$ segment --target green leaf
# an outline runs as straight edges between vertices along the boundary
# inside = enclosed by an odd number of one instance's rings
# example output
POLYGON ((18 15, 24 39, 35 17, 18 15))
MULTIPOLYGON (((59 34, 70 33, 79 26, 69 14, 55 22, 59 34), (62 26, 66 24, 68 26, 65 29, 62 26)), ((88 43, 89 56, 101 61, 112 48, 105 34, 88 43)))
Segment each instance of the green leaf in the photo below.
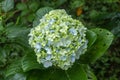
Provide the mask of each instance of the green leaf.
POLYGON ((27 5, 24 3, 18 3, 16 6, 18 10, 26 10, 27 9, 27 5))
POLYGON ((5 64, 7 60, 6 57, 7 59, 7 55, 4 48, 0 47, 0 67, 4 65, 5 65, 5 64))
POLYGON ((39 2, 35 1, 34 1, 30 3, 29 8, 31 10, 34 12, 38 9, 39 5, 39 2))
POLYGON ((43 6, 47 6, 46 5, 50 7, 57 8, 59 7, 67 1, 68 0, 62 0, 50 1, 46 1, 45 0, 41 1, 41 2, 43 6))
MULTIPOLYGON (((54 79, 50 79, 50 77, 53 71, 49 69, 45 69, 47 70, 32 70, 30 73, 29 71, 30 75, 29 73, 27 80, 52 80, 54 79)), ((57 80, 58 80, 58 79, 57 78, 57 80)))
POLYGON ((6 12, 7 12, 14 8, 14 0, 6 0, 2 2, 2 10, 6 12))
POLYGON ((76 64, 75 66, 75 64, 71 67, 73 68, 68 69, 67 72, 67 73, 69 80, 88 80, 87 75, 82 66, 83 65, 80 65, 76 64))
POLYGON ((9 76, 15 74, 19 72, 22 72, 21 61, 21 59, 17 59, 19 60, 16 60, 8 66, 6 71, 5 74, 7 78, 9 76))
POLYGON ((3 31, 4 29, 2 19, 0 16, 0 31, 3 31))
POLYGON ((34 27, 38 25, 40 22, 39 20, 47 13, 52 10, 54 9, 50 7, 42 7, 44 8, 40 8, 36 13, 36 17, 34 21, 33 20, 33 25, 34 27))
POLYGON ((97 37, 96 33, 90 30, 87 30, 86 37, 88 40, 88 47, 91 47, 95 41, 96 41, 97 37))
POLYGON ((31 14, 27 16, 27 20, 30 22, 32 22, 34 19, 35 15, 33 14, 31 14))
POLYGON ((6 80, 26 80, 27 76, 25 73, 17 73, 7 78, 6 80))
POLYGON ((44 69, 42 65, 37 62, 37 59, 34 52, 32 52, 27 54, 23 57, 22 62, 22 68, 24 72, 34 69, 44 69))
POLYGON ((86 53, 87 54, 82 55, 80 60, 82 61, 80 62, 86 63, 90 63, 94 62, 104 54, 107 49, 108 49, 111 44, 113 40, 113 36, 114 37, 112 33, 107 30, 98 28, 93 29, 91 30, 97 34, 97 40, 96 41, 86 53))
POLYGON ((68 79, 64 70, 51 68, 47 68, 49 69, 39 70, 35 70, 31 71, 28 77, 28 80, 41 80, 39 79, 44 80, 68 80, 68 79))
POLYGON ((92 71, 93 69, 92 70, 88 64, 82 64, 82 66, 84 69, 87 75, 88 79, 89 80, 97 80, 97 78, 92 71))
POLYGON ((97 80, 96 76, 95 75, 92 71, 89 70, 88 73, 89 80, 97 80))
POLYGON ((40 8, 36 13, 37 17, 41 18, 47 13, 52 10, 54 9, 50 7, 42 7, 44 8, 40 8))
POLYGON ((50 78, 50 80, 69 80, 64 70, 58 69, 56 69, 53 73, 50 78))
POLYGON ((30 29, 22 26, 23 25, 17 25, 12 24, 8 25, 6 29, 8 39, 9 38, 22 37, 26 35, 28 34, 26 33, 28 33, 30 29))
POLYGON ((55 8, 59 7, 60 6, 66 2, 68 0, 57 0, 54 6, 55 6, 55 8))
POLYGON ((21 16, 26 16, 31 12, 27 9, 26 9, 21 12, 21 16))
POLYGON ((31 71, 28 77, 28 80, 40 80, 38 79, 45 80, 87 80, 87 75, 81 65, 74 65, 73 67, 66 71, 59 69, 54 68, 50 68, 42 70, 35 70, 31 71))

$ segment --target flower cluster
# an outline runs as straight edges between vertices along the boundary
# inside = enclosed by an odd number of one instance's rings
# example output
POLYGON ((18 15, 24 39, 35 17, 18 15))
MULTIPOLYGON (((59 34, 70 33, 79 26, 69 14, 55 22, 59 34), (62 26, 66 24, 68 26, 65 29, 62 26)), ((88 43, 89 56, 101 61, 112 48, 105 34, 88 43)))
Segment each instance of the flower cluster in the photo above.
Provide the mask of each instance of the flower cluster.
POLYGON ((79 59, 80 55, 84 53, 87 49, 87 42, 88 42, 86 38, 86 30, 87 30, 82 24, 82 23, 77 20, 71 18, 71 16, 66 13, 65 10, 61 9, 57 9, 59 10, 53 10, 51 11, 40 19, 40 24, 36 27, 32 29, 31 30, 29 36, 29 44, 34 48, 37 58, 37 60, 38 62, 43 64, 43 66, 47 68, 53 65, 57 67, 59 67, 64 70, 66 70, 70 67, 72 66, 76 59, 79 59))

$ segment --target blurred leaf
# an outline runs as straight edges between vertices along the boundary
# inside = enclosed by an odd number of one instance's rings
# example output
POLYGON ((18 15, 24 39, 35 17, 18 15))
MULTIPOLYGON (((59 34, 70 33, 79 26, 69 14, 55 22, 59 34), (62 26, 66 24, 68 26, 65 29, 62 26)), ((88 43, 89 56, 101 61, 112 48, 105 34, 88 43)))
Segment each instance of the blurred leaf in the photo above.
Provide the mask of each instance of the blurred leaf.
POLYGON ((92 71, 88 70, 90 71, 87 71, 88 73, 89 80, 97 80, 96 76, 95 75, 92 71))
POLYGON ((30 10, 26 9, 21 12, 21 16, 27 16, 30 12, 30 10))
POLYGON ((24 36, 28 33, 30 29, 22 26, 23 25, 19 25, 9 24, 11 25, 7 26, 6 30, 7 34, 7 37, 10 38, 20 37, 24 36))
POLYGON ((60 6, 66 2, 68 0, 56 0, 55 8, 56 8, 60 6))
POLYGON ((7 60, 6 61, 7 55, 5 52, 5 49, 4 49, 0 47, 0 66, 4 65, 7 60))
POLYGON ((36 17, 33 22, 33 27, 36 27, 40 22, 40 18, 38 17, 36 17))
POLYGON ((24 72, 34 69, 44 69, 42 65, 37 62, 37 59, 34 52, 31 52, 27 54, 23 57, 22 62, 22 68, 24 72))
POLYGON ((6 0, 2 2, 2 11, 3 9, 6 13, 7 12, 14 8, 14 0, 6 0))
POLYGON ((81 58, 81 62, 90 63, 95 62, 98 58, 102 56, 109 47, 111 44, 113 40, 113 34, 107 30, 98 28, 93 29, 91 30, 97 34, 97 40, 96 41, 86 53, 87 54, 82 55, 81 58))
POLYGON ((47 5, 49 7, 57 8, 66 2, 68 0, 52 0, 48 1, 42 0, 41 4, 42 3, 41 5, 46 6, 47 5))
POLYGON ((14 60, 14 62, 10 64, 7 68, 6 72, 5 73, 6 77, 7 77, 14 74, 21 72, 22 72, 21 63, 21 59, 17 59, 19 60, 14 60))
POLYGON ((69 69, 68 68, 67 73, 69 80, 88 80, 87 75, 82 66, 83 65, 77 65, 79 64, 75 65, 75 64, 72 66, 73 67, 69 69))
POLYGON ((87 80, 87 76, 83 68, 81 67, 83 66, 77 65, 76 66, 74 65, 73 67, 66 71, 60 69, 56 69, 52 68, 41 70, 35 71, 31 71, 33 72, 29 74, 28 80, 40 80, 38 79, 45 80, 87 80))
POLYGON ((120 24, 119 26, 112 29, 112 33, 113 33, 117 36, 115 37, 120 37, 120 24))
POLYGON ((26 80, 27 77, 25 73, 17 73, 7 78, 6 80, 26 80))
POLYGON ((12 40, 12 42, 20 45, 25 48, 29 48, 28 39, 28 33, 30 29, 30 28, 23 27, 22 25, 15 25, 12 23, 11 23, 7 25, 6 30, 6 34, 8 38, 12 40))
MULTIPOLYGON (((29 75, 28 76, 27 80, 52 80, 54 79, 50 79, 50 77, 53 71, 48 69, 46 70, 37 70, 31 71, 29 75)), ((60 79, 55 79, 58 80, 60 79)), ((59 74, 59 76, 60 76, 60 75, 59 74)))
POLYGON ((33 14, 31 14, 27 16, 28 21, 31 22, 34 20, 35 15, 33 14))
POLYGON ((87 30, 86 37, 88 40, 88 48, 92 46, 95 41, 96 41, 97 37, 96 33, 90 30, 87 30))
POLYGON ((0 31, 2 31, 4 29, 2 19, 0 16, 0 31))
POLYGON ((40 8, 36 13, 36 17, 34 21, 33 20, 33 25, 34 27, 38 25, 40 22, 39 20, 47 13, 52 10, 54 9, 50 7, 42 7, 44 8, 40 8))
POLYGON ((30 3, 29 8, 29 9, 33 11, 33 12, 37 10, 39 6, 39 3, 36 1, 34 1, 30 3))
POLYGON ((71 9, 75 9, 79 7, 82 7, 85 3, 85 1, 83 0, 71 0, 70 3, 70 7, 71 9))
POLYGON ((27 10, 27 5, 24 3, 18 3, 16 6, 17 9, 20 10, 27 10))
MULTIPOLYGON (((56 69, 53 73, 50 78, 50 80, 69 80, 64 70, 58 69, 56 69)), ((70 78, 70 80, 71 80, 71 79, 70 78)))
POLYGON ((42 7, 44 8, 40 8, 36 13, 37 17, 41 18, 47 13, 52 10, 54 9, 50 7, 42 7))
POLYGON ((99 19, 100 12, 99 12, 96 10, 91 10, 89 15, 90 19, 95 21, 95 19, 96 21, 98 17, 99 19))

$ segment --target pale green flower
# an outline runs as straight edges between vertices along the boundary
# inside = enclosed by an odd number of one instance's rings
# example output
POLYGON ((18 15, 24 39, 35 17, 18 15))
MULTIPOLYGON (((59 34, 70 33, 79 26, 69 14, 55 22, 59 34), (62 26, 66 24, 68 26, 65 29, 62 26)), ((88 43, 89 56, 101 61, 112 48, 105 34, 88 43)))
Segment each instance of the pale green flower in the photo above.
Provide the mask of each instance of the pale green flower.
POLYGON ((85 53, 87 49, 87 45, 88 41, 86 38, 86 32, 87 28, 85 28, 83 24, 79 21, 72 18, 71 17, 71 16, 66 13, 65 10, 61 9, 57 9, 59 10, 53 10, 51 11, 40 19, 40 21, 39 25, 32 29, 31 30, 29 36, 29 44, 33 47, 35 52, 36 52, 37 60, 40 64, 42 63, 45 68, 51 67, 53 65, 57 67, 59 67, 64 70, 66 70, 71 67, 76 60, 80 58, 80 55, 85 53))

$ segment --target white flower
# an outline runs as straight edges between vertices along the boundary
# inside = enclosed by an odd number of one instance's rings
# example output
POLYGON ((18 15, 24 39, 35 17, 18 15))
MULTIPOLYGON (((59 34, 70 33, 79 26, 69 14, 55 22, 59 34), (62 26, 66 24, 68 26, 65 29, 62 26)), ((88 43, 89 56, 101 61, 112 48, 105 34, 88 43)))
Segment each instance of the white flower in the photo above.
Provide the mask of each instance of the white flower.
POLYGON ((62 56, 59 58, 63 61, 65 61, 67 59, 65 55, 63 56, 62 56))
POLYGON ((51 66, 52 66, 52 62, 48 61, 45 61, 43 64, 44 67, 47 68, 51 66))
POLYGON ((72 66, 76 60, 77 59, 79 59, 80 55, 85 53, 87 49, 87 44, 88 42, 86 38, 86 32, 87 28, 84 27, 80 21, 70 18, 72 17, 66 13, 65 10, 61 9, 59 10, 53 10, 51 11, 40 19, 40 24, 31 30, 29 36, 29 43, 34 49, 36 53, 37 59, 37 60, 41 65, 42 63, 45 68, 51 67, 53 65, 59 67, 64 70, 66 70, 72 66))
POLYGON ((71 34, 76 35, 77 35, 77 33, 76 29, 72 28, 69 29, 71 30, 69 30, 71 34))

